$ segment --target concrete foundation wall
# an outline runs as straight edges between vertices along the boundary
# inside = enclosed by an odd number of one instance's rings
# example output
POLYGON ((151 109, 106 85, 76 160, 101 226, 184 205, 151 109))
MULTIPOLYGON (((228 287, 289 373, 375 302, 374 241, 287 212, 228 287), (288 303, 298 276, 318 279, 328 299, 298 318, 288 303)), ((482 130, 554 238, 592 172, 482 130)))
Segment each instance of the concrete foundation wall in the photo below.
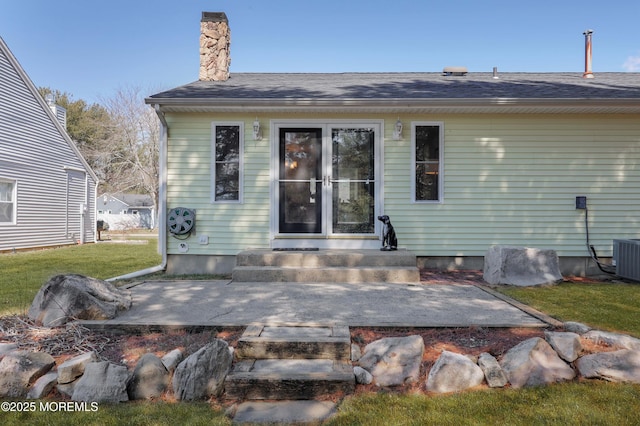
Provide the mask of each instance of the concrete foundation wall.
MULTIPOLYGON (((417 257, 418 268, 446 270, 483 270, 484 266, 484 257, 479 256, 473 257, 417 257)), ((588 257, 559 257, 559 264, 560 270, 563 276, 596 276, 604 274, 592 259, 588 257)), ((610 262, 610 259, 601 259, 606 263, 610 262)))
MULTIPOLYGON (((236 256, 230 255, 168 255, 167 273, 171 275, 202 274, 211 274, 230 275, 236 265, 236 256)), ((484 257, 480 256, 470 257, 444 257, 417 257, 417 266, 422 269, 457 270, 483 270, 484 264, 484 257)), ((598 276, 603 274, 592 259, 587 257, 560 257, 560 270, 563 276, 598 276)), ((611 259, 603 259, 606 263, 611 259)))
POLYGON ((167 260, 167 274, 174 275, 201 274, 211 274, 228 275, 230 276, 236 264, 236 256, 216 255, 168 255, 167 260))

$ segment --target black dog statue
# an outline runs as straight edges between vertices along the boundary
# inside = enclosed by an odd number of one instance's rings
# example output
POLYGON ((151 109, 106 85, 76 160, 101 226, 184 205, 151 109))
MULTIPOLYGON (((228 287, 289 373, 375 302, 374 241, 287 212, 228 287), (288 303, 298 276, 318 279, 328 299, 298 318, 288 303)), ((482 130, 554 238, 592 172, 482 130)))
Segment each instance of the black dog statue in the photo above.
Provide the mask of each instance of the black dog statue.
POLYGON ((378 220, 379 220, 383 223, 382 236, 383 234, 382 246, 381 251, 392 251, 397 250, 397 240, 395 231, 390 221, 389 215, 378 216, 378 220))

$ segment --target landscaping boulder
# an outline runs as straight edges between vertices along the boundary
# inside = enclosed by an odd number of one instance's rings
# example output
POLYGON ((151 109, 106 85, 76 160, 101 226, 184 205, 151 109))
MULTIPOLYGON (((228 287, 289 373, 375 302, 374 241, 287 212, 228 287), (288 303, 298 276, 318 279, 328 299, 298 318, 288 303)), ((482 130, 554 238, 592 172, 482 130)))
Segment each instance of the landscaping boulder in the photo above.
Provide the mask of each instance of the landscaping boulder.
POLYGON ((508 382, 508 380, 505 373, 499 364, 496 358, 490 354, 485 352, 478 357, 478 364, 483 372, 488 385, 492 388, 504 387, 508 382))
POLYGON ((545 339, 562 359, 568 362, 572 362, 576 360, 582 352, 583 348, 578 334, 571 332, 555 332, 545 331, 545 339))
POLYGON ((107 361, 102 362, 91 362, 86 365, 84 373, 74 386, 72 398, 73 401, 105 403, 115 403, 128 401, 128 397, 126 387, 129 376, 127 367, 114 364, 107 361))
POLYGON ((131 303, 131 297, 130 292, 121 290, 108 282, 80 275, 72 274, 70 275, 59 275, 52 278, 41 287, 34 300, 28 312, 29 318, 44 326, 51 327, 60 326, 71 320, 79 319, 88 320, 104 320, 114 318, 120 310, 130 309, 131 303))
POLYGON ((224 381, 231 367, 233 356, 228 345, 224 340, 218 339, 214 339, 214 341, 208 344, 182 361, 175 370, 173 380, 173 387, 174 393, 177 399, 190 401, 203 399, 209 396, 219 396, 223 390, 224 381))
POLYGON ((594 378, 606 380, 614 382, 621 382, 640 383, 640 350, 623 349, 612 352, 602 352, 583 356, 576 361, 576 366, 580 374, 586 378, 594 378))
POLYGON ((513 388, 517 388, 542 385, 566 380, 570 380, 575 377, 575 373, 573 369, 561 359, 549 344, 542 338, 536 337, 524 341, 509 350, 504 356, 500 363, 507 376, 513 388))
POLYGON ((163 356, 161 360, 166 369, 169 373, 173 373, 175 369, 184 358, 184 352, 180 349, 174 349, 163 356))
POLYGON ((560 272, 558 256, 554 250, 500 245, 489 247, 485 255, 484 262, 484 280, 490 284, 504 284, 520 286, 530 286, 546 284, 554 284, 560 282, 563 278, 560 272))
POLYGON ((18 350, 18 344, 16 343, 0 343, 0 360, 7 354, 13 351, 18 350))
POLYGON ((13 351, 4 356, 0 364, 0 397, 24 398, 27 394, 30 386, 39 378, 50 371, 55 364, 54 358, 50 355, 43 352, 21 351, 13 351))
POLYGON ((46 374, 37 379, 26 395, 27 399, 39 399, 45 397, 53 388, 57 382, 57 372, 53 371, 46 374))
POLYGON ((66 361, 59 365, 57 369, 58 375, 58 383, 63 384, 71 383, 84 373, 86 365, 91 362, 97 361, 97 356, 95 352, 91 351, 77 356, 66 361))
POLYGON ((373 376, 368 371, 361 367, 357 366, 353 369, 355 375, 356 383, 361 384, 370 384, 373 380, 373 376))
POLYGON ((614 347, 624 349, 629 349, 640 350, 640 339, 635 338, 628 335, 604 331, 598 330, 592 330, 582 335, 583 338, 590 340, 598 344, 603 344, 614 347))
POLYGON ((579 322, 568 321, 563 323, 563 324, 565 331, 575 333, 579 335, 582 335, 590 331, 591 329, 590 327, 584 324, 579 322))
POLYGON ((382 386, 388 386, 401 385, 405 383, 412 383, 418 381, 422 359, 424 351, 424 341, 422 337, 418 335, 413 336, 384 338, 373 342, 367 345, 362 356, 359 360, 360 366, 370 372, 373 376, 377 385, 382 386))
POLYGON ((141 357, 136 366, 129 382, 127 386, 127 390, 130 400, 149 399, 155 399, 159 398, 169 385, 170 379, 170 375, 161 359, 152 353, 147 353, 141 357))
POLYGON ((464 355, 444 350, 431 369, 428 375, 426 385, 426 389, 431 392, 443 393, 452 392, 456 392, 480 385, 484 380, 485 376, 481 368, 474 362, 464 355))

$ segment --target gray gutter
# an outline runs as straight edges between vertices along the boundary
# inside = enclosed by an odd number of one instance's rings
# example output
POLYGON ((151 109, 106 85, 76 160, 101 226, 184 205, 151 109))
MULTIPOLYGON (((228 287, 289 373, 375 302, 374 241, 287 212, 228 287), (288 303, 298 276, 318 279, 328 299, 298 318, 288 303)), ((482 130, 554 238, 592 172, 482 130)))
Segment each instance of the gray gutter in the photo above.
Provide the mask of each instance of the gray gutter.
POLYGON ((547 112, 594 113, 640 113, 640 99, 636 98, 465 98, 421 98, 355 99, 290 98, 148 98, 144 101, 149 104, 159 105, 162 112, 236 112, 249 111, 272 112, 286 112, 305 108, 317 111, 384 112, 466 112, 489 113, 543 113, 547 112))

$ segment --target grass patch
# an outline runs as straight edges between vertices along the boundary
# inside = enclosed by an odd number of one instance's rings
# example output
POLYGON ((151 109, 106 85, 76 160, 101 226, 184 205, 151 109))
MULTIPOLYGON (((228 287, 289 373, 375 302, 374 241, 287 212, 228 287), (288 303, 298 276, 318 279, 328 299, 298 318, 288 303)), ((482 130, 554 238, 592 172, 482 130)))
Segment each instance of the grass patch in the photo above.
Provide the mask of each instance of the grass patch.
POLYGON ((547 314, 561 321, 578 321, 599 329, 622 332, 640 337, 640 285, 636 284, 610 283, 563 283, 555 286, 535 287, 498 287, 498 291, 547 314))
POLYGON ((74 273, 81 274, 101 279, 105 279, 161 264, 161 257, 157 252, 157 238, 146 238, 147 244, 104 243, 80 245, 11 254, 0 254, 0 315, 19 314, 26 312, 40 287, 51 277, 59 274, 74 273))
MULTIPOLYGON (((18 412, 2 413, 0 417, 3 425, 53 426, 57 425, 72 426, 118 426, 124 424, 132 426, 171 425, 230 425, 231 421, 227 418, 221 410, 212 408, 208 403, 170 403, 128 402, 124 404, 99 404, 97 412, 63 412, 40 411, 17 413, 18 412)), ((37 405, 46 401, 34 401, 37 405)))
POLYGON ((637 425, 640 406, 640 385, 620 384, 596 381, 584 383, 567 383, 535 388, 476 391, 444 396, 377 394, 364 395, 346 399, 340 407, 338 415, 327 425, 423 425, 427 424, 448 425, 493 425, 498 424, 521 425, 611 424, 620 425, 637 425))

